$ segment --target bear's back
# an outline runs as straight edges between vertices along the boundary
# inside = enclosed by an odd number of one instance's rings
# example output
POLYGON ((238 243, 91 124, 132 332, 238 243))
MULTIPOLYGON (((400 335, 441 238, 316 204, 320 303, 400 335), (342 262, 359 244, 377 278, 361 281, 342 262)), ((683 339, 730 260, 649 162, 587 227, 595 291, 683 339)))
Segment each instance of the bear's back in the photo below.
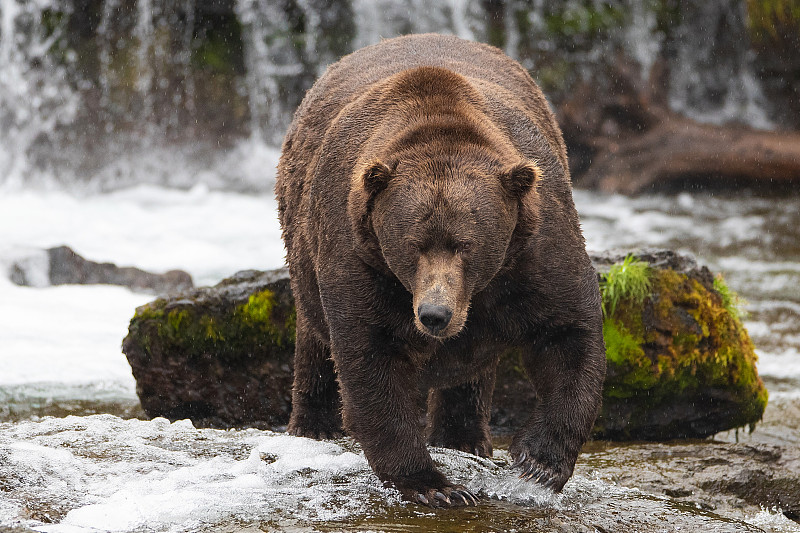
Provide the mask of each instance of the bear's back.
MULTIPOLYGON (((566 150, 561 135, 546 99, 527 71, 497 48, 447 35, 421 34, 388 39, 350 54, 331 66, 308 92, 297 111, 286 137, 291 139, 298 128, 304 129, 302 138, 306 153, 316 150, 320 146, 327 127, 348 104, 365 93, 374 85, 402 71, 422 66, 442 67, 464 76, 487 98, 488 107, 495 121, 503 123, 510 132, 522 129, 519 124, 513 124, 522 112, 544 137, 567 174, 566 150)), ((518 146, 524 154, 524 146, 518 146)))
POLYGON ((512 147, 522 158, 536 163, 544 175, 537 187, 539 196, 550 199, 540 202, 525 198, 525 211, 542 213, 544 219, 573 230, 576 242, 582 242, 572 201, 566 150, 560 131, 544 95, 525 69, 497 48, 451 36, 424 34, 390 39, 356 51, 330 66, 307 93, 296 113, 284 141, 275 188, 283 234, 289 254, 300 253, 298 246, 318 250, 317 235, 340 233, 342 246, 351 247, 350 224, 341 224, 342 214, 347 213, 352 176, 357 166, 375 157, 378 149, 393 137, 379 126, 399 119, 389 119, 387 113, 404 107, 403 98, 413 99, 414 94, 402 94, 402 82, 410 72, 422 72, 418 67, 435 67, 423 70, 432 74, 444 68, 458 75, 438 77, 436 87, 446 85, 454 97, 462 87, 471 94, 468 98, 482 116, 476 119, 490 122, 506 144, 512 147), (551 216, 544 216, 546 208, 558 210, 551 216))

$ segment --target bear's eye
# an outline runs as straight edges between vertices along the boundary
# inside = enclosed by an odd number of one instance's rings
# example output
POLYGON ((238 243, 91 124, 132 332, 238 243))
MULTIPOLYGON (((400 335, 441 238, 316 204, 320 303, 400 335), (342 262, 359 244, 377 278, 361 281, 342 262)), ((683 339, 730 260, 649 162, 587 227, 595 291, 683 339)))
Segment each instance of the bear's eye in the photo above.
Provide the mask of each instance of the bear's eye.
POLYGON ((463 242, 458 242, 456 246, 456 252, 460 254, 466 254, 472 251, 474 245, 470 242, 462 241, 463 242))

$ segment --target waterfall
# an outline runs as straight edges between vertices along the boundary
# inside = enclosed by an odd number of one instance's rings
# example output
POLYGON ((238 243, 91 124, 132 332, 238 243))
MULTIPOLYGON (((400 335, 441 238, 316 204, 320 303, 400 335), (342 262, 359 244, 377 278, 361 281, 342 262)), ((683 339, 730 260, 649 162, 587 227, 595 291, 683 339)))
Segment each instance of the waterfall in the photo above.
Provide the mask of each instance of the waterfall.
MULTIPOLYGON (((15 186, 21 186, 26 174, 47 172, 37 164, 35 145, 49 144, 53 132, 59 124, 69 124, 76 114, 79 101, 67 78, 66 68, 54 62, 48 53, 64 29, 56 26, 49 34, 40 22, 51 5, 50 1, 27 2, 23 0, 1 0, 0 10, 0 183, 6 182, 15 186)), ((76 58, 68 55, 65 59, 68 63, 76 58)))
POLYGON ((732 6, 728 0, 709 0, 691 6, 688 13, 689 17, 678 29, 678 40, 683 44, 677 51, 677 57, 672 72, 673 80, 669 97, 671 108, 702 122, 720 124, 732 121, 739 121, 759 128, 768 129, 775 126, 768 116, 768 107, 753 66, 754 54, 750 52, 746 24, 746 7, 744 3, 732 6))
POLYGON ((529 68, 555 106, 578 80, 602 76, 621 53, 637 65, 644 81, 658 59, 669 66, 668 102, 672 109, 706 123, 737 121, 761 128, 796 126, 782 102, 766 97, 749 36, 746 1, 693 0, 676 4, 668 12, 660 2, 575 0, 287 0, 283 2, 237 0, 0 0, 0 187, 76 187, 90 190, 115 188, 146 182, 187 188, 201 183, 211 187, 266 190, 270 187, 281 137, 306 89, 338 57, 379 40, 408 33, 439 32, 495 44, 529 68))

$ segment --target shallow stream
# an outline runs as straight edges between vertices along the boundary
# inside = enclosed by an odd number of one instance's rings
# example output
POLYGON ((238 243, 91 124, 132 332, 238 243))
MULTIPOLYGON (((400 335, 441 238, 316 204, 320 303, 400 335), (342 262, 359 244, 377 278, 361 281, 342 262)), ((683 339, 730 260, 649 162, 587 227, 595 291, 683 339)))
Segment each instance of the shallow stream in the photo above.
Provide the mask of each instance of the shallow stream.
MULTIPOLYGON (((663 443, 589 443, 581 456, 574 476, 560 496, 519 481, 506 467, 509 458, 500 439, 493 461, 447 450, 433 450, 435 459, 450 476, 484 496, 477 509, 434 511, 402 503, 372 475, 358 446, 350 440, 318 442, 265 431, 195 429, 189 422, 141 421, 132 378, 119 346, 134 308, 152 297, 109 286, 18 287, 0 278, 0 532, 15 527, 45 532, 144 531, 688 531, 800 531, 800 525, 782 513, 800 512, 800 484, 796 486, 798 507, 776 508, 773 495, 800 481, 800 219, 800 196, 764 197, 748 194, 688 193, 630 198, 577 190, 576 199, 589 249, 661 247, 692 253, 700 263, 725 275, 730 285, 749 301, 747 325, 760 356, 759 369, 771 396, 764 419, 751 434, 734 430, 703 441, 663 443)), ((35 269, 43 248, 67 243, 87 258, 157 270, 186 268, 200 284, 213 283, 239 269, 279 267, 283 259, 273 200, 269 195, 246 195, 195 189, 188 191, 143 187, 87 197, 58 191, 7 191, 0 195, 0 268, 23 259, 35 269)))

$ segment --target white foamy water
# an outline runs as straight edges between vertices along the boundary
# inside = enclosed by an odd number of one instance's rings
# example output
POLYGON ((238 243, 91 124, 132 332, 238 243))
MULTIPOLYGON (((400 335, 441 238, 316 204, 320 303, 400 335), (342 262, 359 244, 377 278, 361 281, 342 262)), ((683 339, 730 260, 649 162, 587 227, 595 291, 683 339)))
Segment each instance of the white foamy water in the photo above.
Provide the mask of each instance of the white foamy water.
POLYGON ((32 288, 15 286, 8 280, 7 269, 21 258, 37 263, 45 280, 47 265, 41 250, 66 243, 88 259, 160 272, 179 267, 190 272, 198 285, 212 284, 239 270, 251 268, 268 269, 283 266, 284 258, 274 198, 270 195, 248 195, 211 191, 201 186, 186 192, 149 186, 142 186, 106 194, 78 196, 61 191, 32 191, 6 192, 0 195, 0 393, 13 386, 14 395, 25 394, 26 384, 34 397, 49 397, 48 389, 90 400, 109 391, 135 399, 133 378, 120 346, 135 308, 154 298, 113 286, 67 286, 32 288))
MULTIPOLYGON (((146 527, 158 531, 189 531, 237 521, 262 522, 278 528, 299 521, 329 521, 384 512, 400 502, 396 490, 385 488, 370 469, 359 447, 352 440, 318 441, 258 430, 225 431, 194 428, 188 420, 171 423, 162 418, 151 421, 123 420, 107 414, 0 425, 0 476, 12 490, 0 496, 0 500, 10 512, 0 517, 0 525, 14 523, 8 518, 25 515, 24 506, 33 500, 50 503, 50 516, 58 525, 40 525, 35 529, 46 532, 131 531, 146 527)), ((433 450, 433 457, 446 474, 477 492, 482 491, 507 501, 527 505, 559 505, 563 497, 519 480, 513 472, 503 467, 509 458, 505 452, 498 452, 498 463, 450 450, 433 450)), ((35 516, 27 525, 35 525, 35 516)))
MULTIPOLYGON (((0 493, 0 526, 26 525, 44 533, 87 533, 99 531, 151 531, 176 532, 234 530, 253 524, 262 530, 316 530, 316 524, 362 531, 355 523, 385 519, 387 525, 404 505, 395 489, 385 488, 371 471, 358 445, 350 439, 318 441, 259 430, 226 431, 194 428, 190 422, 125 420, 109 415, 49 419, 0 425, 0 475, 5 490, 0 493)), ((753 516, 736 516, 721 520, 714 515, 687 515, 666 498, 617 485, 592 470, 575 475, 560 495, 520 480, 508 467, 508 452, 496 451, 492 460, 446 449, 431 449, 433 459, 446 476, 489 499, 482 502, 512 516, 539 509, 562 514, 567 521, 578 522, 584 517, 593 523, 608 523, 608 505, 620 516, 609 523, 658 526, 658 516, 669 517, 670 523, 680 528, 684 522, 712 531, 734 531, 748 523, 757 523, 769 531, 800 531, 778 512, 763 510, 753 516)), ((412 506, 407 515, 436 516, 432 511, 412 506)))
POLYGON ((213 283, 239 269, 252 268, 268 269, 283 266, 285 253, 280 237, 276 203, 272 194, 250 195, 209 190, 201 185, 186 192, 145 185, 105 194, 94 194, 82 197, 60 191, 36 191, 4 192, 0 198, 0 263, 21 256, 21 251, 53 247, 66 244, 88 259, 162 272, 174 268, 181 268, 193 275, 196 285, 213 283))

